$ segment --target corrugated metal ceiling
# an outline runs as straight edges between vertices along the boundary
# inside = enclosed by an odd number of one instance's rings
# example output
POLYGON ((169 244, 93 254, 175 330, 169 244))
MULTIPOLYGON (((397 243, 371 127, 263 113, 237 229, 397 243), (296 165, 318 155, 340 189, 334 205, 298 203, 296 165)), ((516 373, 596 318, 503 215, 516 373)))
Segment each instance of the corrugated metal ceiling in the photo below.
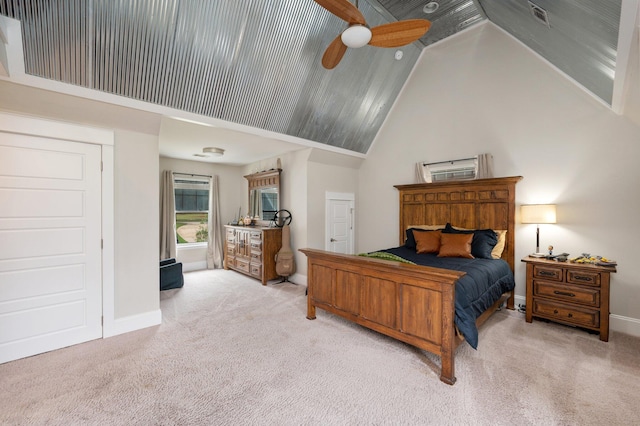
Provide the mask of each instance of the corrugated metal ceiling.
MULTIPOLYGON (((326 46, 345 28, 345 24, 312 1, 288 0, 273 1, 143 0, 132 1, 94 0, 5 0, 0 3, 0 12, 22 20, 27 73, 237 123, 306 139, 361 153, 366 152, 419 55, 420 49, 416 44, 403 47, 404 56, 400 62, 394 59, 394 50, 369 47, 349 50, 339 67, 331 71, 323 69, 319 62, 326 46)), ((386 19, 365 1, 359 6, 371 26, 386 23, 386 19)))
POLYGON ((616 65, 618 37, 621 9, 621 0, 535 0, 535 4, 545 10, 549 21, 549 27, 545 26, 533 17, 527 1, 507 0, 479 0, 485 12, 491 21, 504 29, 611 106, 616 65))
POLYGON ((526 0, 442 0, 434 13, 424 14, 425 0, 362 0, 357 4, 371 27, 395 20, 425 18, 432 21, 432 28, 419 42, 401 48, 404 54, 401 61, 393 59, 396 50, 370 47, 349 50, 338 67, 330 71, 321 67, 320 61, 325 48, 347 25, 311 0, 217 0, 0 0, 0 13, 22 21, 26 71, 30 74, 279 133, 294 136, 361 153, 366 153, 415 63, 422 48, 450 36, 488 18, 545 58, 607 103, 611 103, 615 71, 621 0, 534 0, 549 15, 550 27, 544 26, 534 19, 526 0))

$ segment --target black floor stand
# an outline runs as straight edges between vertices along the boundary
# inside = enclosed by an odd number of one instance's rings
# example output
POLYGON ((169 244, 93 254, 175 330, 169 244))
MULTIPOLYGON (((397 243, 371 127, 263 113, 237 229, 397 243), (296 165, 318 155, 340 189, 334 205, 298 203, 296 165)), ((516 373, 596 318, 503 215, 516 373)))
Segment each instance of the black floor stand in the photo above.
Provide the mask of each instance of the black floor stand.
POLYGON ((282 279, 278 282, 273 284, 279 284, 287 282, 293 284, 297 285, 297 284, 290 281, 289 282, 288 276, 284 276, 286 277, 281 277, 282 279))

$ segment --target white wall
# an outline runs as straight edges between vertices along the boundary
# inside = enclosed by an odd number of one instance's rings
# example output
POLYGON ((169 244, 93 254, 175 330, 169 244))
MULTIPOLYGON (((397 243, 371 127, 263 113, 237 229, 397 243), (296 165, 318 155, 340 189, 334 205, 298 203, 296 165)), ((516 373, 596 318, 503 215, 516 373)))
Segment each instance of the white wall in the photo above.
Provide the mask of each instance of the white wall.
MULTIPOLYGON (((357 169, 363 161, 362 159, 331 152, 309 148, 303 149, 279 156, 282 165, 281 182, 281 208, 290 211, 293 219, 291 225, 291 247, 295 254, 296 273, 290 280, 306 286, 307 262, 306 256, 298 250, 304 248, 313 248, 324 249, 325 221, 325 204, 326 192, 357 193, 358 176, 357 169)), ((276 166, 277 156, 258 163, 254 163, 245 167, 246 174, 258 172, 276 166)), ((244 191, 247 195, 248 186, 245 180, 244 191)), ((248 201, 246 201, 242 208, 246 211, 248 201)))
MULTIPOLYGON (((340 162, 339 154, 335 154, 314 150, 310 158, 308 169, 307 196, 308 214, 308 223, 315 225, 309 226, 307 234, 307 247, 325 250, 326 226, 326 192, 345 193, 351 193, 356 195, 355 204, 356 213, 358 208, 358 168, 363 160, 357 159, 351 159, 345 164, 340 162)), ((354 250, 358 250, 356 240, 354 250)), ((355 223, 356 230, 359 223, 355 223)))
MULTIPOLYGON (((559 224, 543 226, 541 230, 541 247, 553 244, 557 250, 577 255, 584 251, 616 259, 619 263, 618 273, 613 275, 611 295, 612 329, 624 329, 623 320, 640 319, 640 286, 636 277, 637 212, 640 208, 640 169, 636 164, 640 154, 640 128, 624 116, 617 116, 521 45, 489 23, 425 49, 400 97, 386 121, 360 170, 358 230, 359 250, 365 251, 398 245, 398 193, 392 185, 414 183, 414 162, 462 158, 489 151, 494 156, 496 176, 522 175, 524 179, 517 186, 517 203, 557 203, 559 224)), ((516 226, 516 259, 522 258, 535 249, 535 225, 516 226)), ((524 265, 516 261, 516 293, 522 297, 525 292, 524 265)))
POLYGON ((310 226, 316 226, 308 221, 308 203, 307 184, 309 177, 308 167, 309 167, 308 159, 312 149, 305 149, 290 153, 282 157, 283 167, 282 177, 283 181, 283 198, 282 204, 283 208, 288 210, 292 213, 291 234, 291 248, 295 252, 296 268, 296 275, 292 276, 292 281, 307 284, 301 282, 300 275, 306 276, 307 272, 306 256, 297 250, 308 246, 307 235, 310 226))
POLYGON ((636 26, 634 32, 632 39, 632 45, 629 56, 628 73, 626 78, 628 83, 624 107, 624 115, 640 126, 640 42, 640 27, 636 26))
MULTIPOLYGON (((224 225, 238 216, 238 208, 247 204, 246 188, 243 189, 243 181, 247 182, 243 177, 243 168, 238 166, 231 166, 213 163, 183 160, 164 157, 160 157, 160 167, 159 172, 170 169, 174 172, 208 175, 217 175, 219 179, 220 205, 221 220, 224 225)), ((182 247, 178 246, 177 260, 182 262, 185 271, 200 269, 206 269, 206 247, 182 247)), ((160 181, 156 181, 157 187, 160 181)))
POLYGON ((156 136, 120 130, 115 132, 114 165, 114 184, 115 210, 114 214, 115 232, 115 292, 114 299, 116 320, 152 312, 159 310, 159 271, 158 267, 159 227, 159 194, 157 182, 158 176, 158 140, 156 136))

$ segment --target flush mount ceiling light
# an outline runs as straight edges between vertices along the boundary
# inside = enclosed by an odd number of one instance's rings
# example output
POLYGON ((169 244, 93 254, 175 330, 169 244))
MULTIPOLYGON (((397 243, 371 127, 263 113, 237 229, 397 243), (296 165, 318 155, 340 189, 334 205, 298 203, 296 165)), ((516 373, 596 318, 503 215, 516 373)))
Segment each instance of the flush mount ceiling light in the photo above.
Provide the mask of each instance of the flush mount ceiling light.
POLYGON ((425 14, 429 14, 433 13, 438 10, 440 4, 434 1, 430 1, 423 7, 423 11, 425 14))
POLYGON ((356 48, 362 47, 368 44, 372 37, 372 33, 370 29, 363 25, 352 25, 344 31, 341 35, 341 40, 347 47, 356 48))
POLYGON ((206 147, 204 148, 203 149, 203 153, 212 156, 220 157, 224 155, 224 150, 219 148, 213 147, 206 147))

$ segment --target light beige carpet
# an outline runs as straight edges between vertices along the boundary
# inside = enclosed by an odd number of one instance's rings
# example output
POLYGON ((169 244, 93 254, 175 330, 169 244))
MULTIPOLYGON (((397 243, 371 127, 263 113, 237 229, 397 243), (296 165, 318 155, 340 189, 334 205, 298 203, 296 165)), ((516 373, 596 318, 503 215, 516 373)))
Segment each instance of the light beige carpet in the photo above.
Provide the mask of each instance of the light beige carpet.
POLYGON ((438 358, 318 310, 316 321, 306 320, 305 288, 287 283, 263 287, 259 282, 228 270, 185 273, 185 288, 161 293, 163 325, 103 340, 99 340, 0 365, 0 425, 369 425, 638 425, 640 400, 640 339, 613 332, 609 343, 601 342, 596 335, 558 325, 536 321, 528 325, 520 312, 499 311, 481 328, 478 352, 465 345, 458 348, 456 359, 457 384, 449 387, 438 380, 438 358))

